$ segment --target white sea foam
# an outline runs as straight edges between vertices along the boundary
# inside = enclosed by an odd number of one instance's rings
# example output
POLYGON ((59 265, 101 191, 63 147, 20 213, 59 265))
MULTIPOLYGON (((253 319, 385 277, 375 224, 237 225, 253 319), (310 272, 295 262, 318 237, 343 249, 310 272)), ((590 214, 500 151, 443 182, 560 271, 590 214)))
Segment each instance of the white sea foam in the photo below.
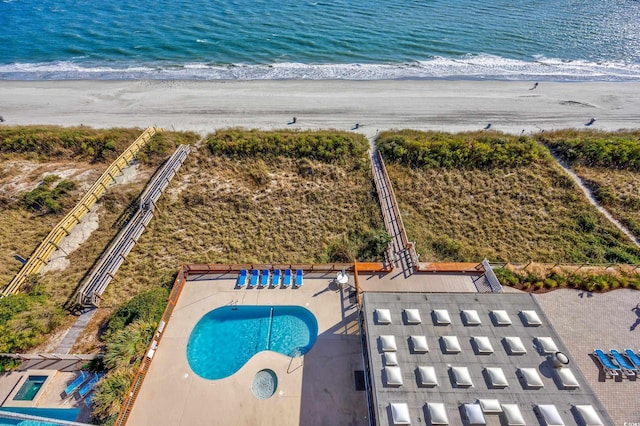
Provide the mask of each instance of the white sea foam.
POLYGON ((463 79, 518 80, 581 81, 640 81, 640 64, 615 62, 568 61, 560 59, 537 57, 528 62, 488 55, 470 55, 458 58, 435 57, 431 60, 396 64, 321 64, 279 63, 264 65, 235 64, 231 65, 215 65, 202 63, 174 64, 124 64, 120 67, 90 66, 82 62, 20 63, 0 65, 0 79, 31 80, 78 79, 175 79, 198 80, 259 80, 297 79, 316 80, 335 79, 358 80, 403 79, 463 79))

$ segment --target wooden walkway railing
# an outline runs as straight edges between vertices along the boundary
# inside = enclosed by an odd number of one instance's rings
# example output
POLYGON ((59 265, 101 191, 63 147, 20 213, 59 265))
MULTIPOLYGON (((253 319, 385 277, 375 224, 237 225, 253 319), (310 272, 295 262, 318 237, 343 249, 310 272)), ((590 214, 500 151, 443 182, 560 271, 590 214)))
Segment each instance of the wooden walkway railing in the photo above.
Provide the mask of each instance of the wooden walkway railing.
POLYGON ((377 151, 371 155, 372 171, 386 230, 392 239, 393 253, 387 253, 388 261, 392 265, 395 260, 401 262, 403 269, 414 269, 418 263, 418 257, 413 243, 409 242, 393 188, 381 154, 377 151))
POLYGON ((51 256, 58 248, 63 239, 70 234, 71 230, 79 223, 82 218, 99 199, 103 195, 107 188, 130 162, 140 151, 159 129, 150 126, 113 162, 76 205, 51 231, 34 251, 27 261, 2 292, 0 292, 0 297, 6 296, 16 293, 24 283, 28 280, 29 276, 40 273, 49 261, 51 256))
POLYGON ((190 151, 189 145, 180 145, 169 159, 150 180, 140 199, 140 206, 133 216, 110 244, 82 285, 78 294, 78 304, 83 307, 98 306, 100 297, 114 277, 120 267, 154 216, 155 205, 158 200, 186 159, 190 151))

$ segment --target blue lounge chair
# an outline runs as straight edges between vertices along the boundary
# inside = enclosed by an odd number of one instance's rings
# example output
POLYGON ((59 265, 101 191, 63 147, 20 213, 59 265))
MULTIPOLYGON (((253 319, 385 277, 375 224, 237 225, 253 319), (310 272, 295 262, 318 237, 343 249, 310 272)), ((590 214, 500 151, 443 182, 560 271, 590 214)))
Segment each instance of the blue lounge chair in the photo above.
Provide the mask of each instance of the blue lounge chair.
POLYGON ((600 349, 596 349, 593 354, 595 355, 602 366, 605 374, 612 376, 616 376, 620 374, 621 368, 620 367, 612 363, 609 357, 600 349))
POLYGON ((82 386, 78 392, 81 398, 84 398, 87 394, 91 392, 100 379, 102 378, 103 374, 101 373, 97 373, 85 384, 82 386))
POLYGON ((610 354, 614 359, 616 363, 620 366, 624 374, 628 376, 631 375, 635 376, 637 373, 637 369, 626 360, 618 351, 614 349, 610 349, 610 354))
POLYGON ((636 369, 640 369, 640 358, 635 352, 630 349, 625 349, 625 353, 627 357, 630 361, 636 368, 636 369))
POLYGON ((288 287, 291 283, 291 269, 286 269, 284 273, 283 280, 283 286, 288 287))
POLYGON ((274 269, 274 271, 272 277, 272 284, 274 287, 280 285, 280 269, 274 269))
POLYGON ((298 269, 296 270, 295 281, 295 286, 298 287, 302 286, 303 284, 303 273, 302 269, 298 269))
POLYGON ((238 287, 242 287, 246 284, 247 278, 247 270, 245 269, 241 269, 240 272, 237 283, 238 287))
POLYGON ((72 383, 69 384, 65 390, 65 395, 68 396, 75 392, 89 376, 86 372, 81 370, 80 375, 73 380, 72 383))
POLYGON ((95 394, 96 393, 92 392, 84 399, 84 403, 87 407, 91 407, 91 402, 95 394))
POLYGON ((270 273, 268 269, 263 269, 262 272, 260 281, 260 285, 263 287, 265 287, 268 285, 269 281, 270 273))
POLYGON ((251 278, 250 277, 249 287, 253 287, 257 285, 259 276, 259 271, 256 269, 252 269, 251 278))

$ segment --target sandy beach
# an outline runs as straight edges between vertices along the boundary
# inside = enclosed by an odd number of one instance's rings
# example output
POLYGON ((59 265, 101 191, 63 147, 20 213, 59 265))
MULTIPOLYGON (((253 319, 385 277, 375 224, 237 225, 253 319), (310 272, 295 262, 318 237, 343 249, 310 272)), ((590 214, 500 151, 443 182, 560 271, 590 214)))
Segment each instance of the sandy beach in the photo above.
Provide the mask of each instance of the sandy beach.
POLYGON ((532 91, 533 82, 418 80, 357 81, 336 80, 324 81, 290 80, 231 81, 192 81, 152 80, 148 81, 0 81, 0 114, 5 120, 4 125, 51 124, 66 126, 83 125, 95 127, 144 127, 153 125, 180 130, 191 130, 205 134, 219 128, 237 127, 272 129, 287 128, 348 130, 359 124, 358 131, 372 137, 378 130, 409 128, 413 129, 457 131, 482 129, 491 122, 491 129, 516 134, 563 128, 583 128, 591 118, 597 118, 591 128, 605 130, 640 128, 640 84, 595 82, 583 83, 542 82, 532 91), (296 124, 288 124, 294 116, 298 118, 296 124))

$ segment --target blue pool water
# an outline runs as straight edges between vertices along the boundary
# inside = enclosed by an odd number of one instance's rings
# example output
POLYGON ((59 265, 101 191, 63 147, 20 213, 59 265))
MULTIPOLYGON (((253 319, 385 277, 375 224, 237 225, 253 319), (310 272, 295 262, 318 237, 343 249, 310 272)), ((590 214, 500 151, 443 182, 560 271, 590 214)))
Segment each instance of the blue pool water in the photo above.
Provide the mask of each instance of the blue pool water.
POLYGON ((75 408, 69 409, 39 408, 0 407, 0 426, 56 426, 60 423, 56 423, 55 420, 71 421, 75 421, 80 411, 81 410, 75 408), (3 411, 53 419, 49 422, 43 422, 31 420, 13 419, 7 417, 3 417, 3 411))
POLYGON ((32 401, 41 388, 45 382, 48 376, 32 376, 30 375, 16 394, 13 399, 21 401, 32 401))
POLYGON ((316 317, 305 308, 297 306, 225 306, 207 313, 196 325, 191 333, 187 347, 187 358, 190 366, 196 374, 207 379, 222 379, 235 373, 253 356, 262 351, 268 350, 280 353, 286 356, 300 356, 309 351, 317 339, 318 327, 316 317))

